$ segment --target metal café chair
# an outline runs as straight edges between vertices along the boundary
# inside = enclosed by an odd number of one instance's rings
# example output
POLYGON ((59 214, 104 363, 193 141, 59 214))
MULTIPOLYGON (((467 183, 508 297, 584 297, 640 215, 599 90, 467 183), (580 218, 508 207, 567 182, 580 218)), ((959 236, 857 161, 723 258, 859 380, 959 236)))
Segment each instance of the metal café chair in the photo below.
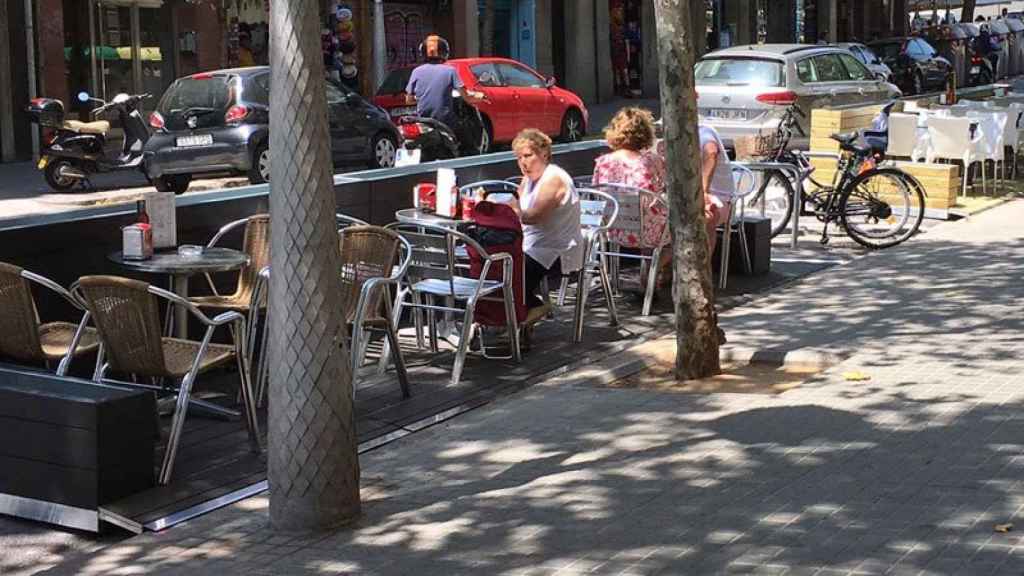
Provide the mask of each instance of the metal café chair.
POLYGON ((169 484, 189 404, 194 403, 218 412, 229 413, 224 408, 190 398, 197 376, 236 361, 240 378, 240 390, 246 421, 253 450, 259 452, 262 448, 249 374, 248 352, 244 335, 246 331, 245 317, 239 311, 226 311, 211 319, 185 298, 143 282, 114 276, 87 276, 78 280, 70 290, 90 312, 100 337, 100 346, 93 380, 101 383, 109 370, 131 375, 151 378, 165 384, 153 385, 125 382, 127 384, 176 393, 177 398, 159 477, 160 484, 169 484), (161 336, 159 299, 185 308, 206 327, 203 339, 199 341, 161 336), (210 341, 219 326, 232 326, 232 345, 215 344, 210 341), (178 387, 166 384, 169 380, 178 380, 178 387))
POLYGON ((0 333, 0 355, 14 360, 43 365, 50 369, 52 362, 58 362, 56 375, 65 375, 73 358, 95 351, 99 346, 99 339, 95 329, 88 327, 89 313, 68 291, 52 280, 7 263, 0 262, 0 321, 4 326, 0 333), (54 292, 84 314, 78 324, 66 322, 41 322, 32 292, 32 283, 40 285, 54 292))
POLYGON ((618 207, 617 217, 604 233, 610 238, 607 247, 599 250, 601 258, 610 258, 610 273, 614 286, 618 286, 619 267, 617 260, 621 258, 636 259, 641 261, 641 282, 645 295, 641 315, 650 315, 657 272, 657 265, 662 250, 669 242, 670 234, 667 222, 659 236, 659 242, 654 246, 642 245, 643 231, 652 225, 648 220, 652 207, 657 206, 667 214, 668 207, 663 197, 649 190, 616 183, 591 184, 590 188, 607 194, 616 200, 618 207), (642 249, 639 253, 623 252, 619 243, 615 242, 613 237, 633 239, 629 247, 642 249), (643 249, 649 249, 652 253, 644 254, 643 249), (646 275, 643 271, 643 265, 647 266, 646 275))
POLYGON ((752 273, 752 266, 744 224, 746 197, 757 190, 757 181, 752 171, 744 166, 732 164, 731 168, 736 188, 727 216, 726 223, 721 227, 723 235, 722 243, 720 252, 719 283, 721 289, 726 289, 728 274, 732 232, 738 231, 744 265, 748 274, 752 273), (739 211, 735 210, 739 205, 739 211))
MULTIPOLYGON (((266 299, 269 291, 270 267, 265 265, 258 272, 253 294, 253 300, 264 304, 252 310, 248 320, 251 337, 249 350, 257 350, 255 339, 259 334, 260 342, 257 355, 251 360, 256 363, 254 372, 255 376, 256 404, 261 407, 266 395, 266 380, 268 376, 268 368, 266 354, 268 339, 268 333, 266 327, 259 331, 260 318, 259 311, 266 309, 266 299)), ((336 228, 340 231, 350 226, 363 226, 369 224, 363 220, 341 213, 335 213, 336 228)))
MULTIPOLYGON (((602 191, 582 187, 576 189, 580 197, 581 221, 584 243, 583 266, 578 272, 575 304, 573 342, 578 343, 582 340, 584 316, 590 287, 590 276, 595 270, 599 276, 612 326, 618 326, 617 312, 608 272, 607 257, 601 248, 607 244, 607 231, 615 224, 619 211, 618 201, 612 196, 602 191)), ((559 292, 558 305, 563 305, 569 277, 563 274, 559 292)))
POLYGON ((394 312, 396 318, 400 316, 402 308, 407 306, 413 308, 414 316, 425 310, 431 317, 431 349, 437 352, 437 339, 433 312, 445 312, 462 313, 462 327, 452 370, 451 384, 458 384, 468 351, 478 327, 474 321, 475 305, 482 299, 498 299, 496 295, 500 291, 506 317, 506 329, 512 348, 509 358, 521 361, 518 329, 513 298, 513 256, 506 253, 490 254, 472 238, 456 230, 435 225, 394 223, 386 226, 406 239, 411 247, 411 259, 406 272, 405 288, 394 312), (464 277, 457 265, 456 249, 460 244, 473 249, 480 255, 483 265, 479 278, 464 277), (486 279, 493 265, 502 265, 502 280, 486 279), (434 304, 435 299, 447 299, 447 305, 434 304))
POLYGON ((410 396, 408 379, 397 335, 397 325, 399 318, 394 312, 388 287, 394 286, 400 290, 400 283, 405 274, 411 260, 412 248, 406 239, 391 230, 374 226, 352 226, 339 231, 339 244, 341 256, 342 304, 346 322, 352 325, 352 332, 350 350, 352 377, 354 382, 365 355, 369 340, 364 331, 375 329, 384 331, 386 340, 385 348, 382 354, 382 363, 392 355, 404 398, 410 396), (396 270, 395 263, 401 255, 401 260, 396 270))
MULTIPOLYGON (((233 221, 220 228, 207 244, 207 248, 217 246, 226 235, 244 225, 242 249, 249 257, 249 263, 239 271, 234 293, 220 295, 210 274, 205 275, 212 295, 192 297, 188 299, 201 310, 217 312, 228 311, 236 311, 249 316, 249 332, 243 336, 247 339, 248 350, 253 350, 255 346, 255 320, 266 305, 265 299, 253 298, 258 280, 258 273, 264 267, 270 264, 270 214, 259 214, 233 221)), ((166 325, 169 330, 173 323, 166 320, 166 325)), ((177 335, 184 338, 188 335, 177 335)), ((168 314, 172 307, 168 306, 168 314)))

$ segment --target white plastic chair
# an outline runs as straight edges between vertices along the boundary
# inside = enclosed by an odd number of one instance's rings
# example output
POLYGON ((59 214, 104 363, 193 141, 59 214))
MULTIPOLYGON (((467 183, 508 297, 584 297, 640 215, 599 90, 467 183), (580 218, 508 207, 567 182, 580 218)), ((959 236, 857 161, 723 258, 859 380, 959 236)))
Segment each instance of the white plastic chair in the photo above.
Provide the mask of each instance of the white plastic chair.
POLYGON ((904 157, 909 158, 913 161, 917 161, 916 154, 917 144, 918 117, 915 115, 899 113, 890 113, 889 118, 887 156, 892 157, 904 157))
POLYGON ((985 155, 982 161, 983 170, 987 161, 993 161, 993 177, 995 181, 994 186, 997 190, 1001 179, 1005 178, 1005 152, 1004 147, 1006 126, 1008 122, 1008 114, 1004 111, 999 111, 990 107, 976 109, 969 111, 967 117, 977 123, 978 129, 982 136, 982 145, 985 155))
MULTIPOLYGON (((964 166, 963 173, 962 195, 966 195, 967 184, 971 166, 985 159, 982 131, 976 130, 972 139, 971 132, 972 120, 967 118, 941 118, 933 117, 927 119, 927 127, 929 138, 929 146, 927 161, 932 162, 938 159, 962 161, 964 166)), ((983 168, 981 172, 983 192, 985 191, 985 176, 983 168)))

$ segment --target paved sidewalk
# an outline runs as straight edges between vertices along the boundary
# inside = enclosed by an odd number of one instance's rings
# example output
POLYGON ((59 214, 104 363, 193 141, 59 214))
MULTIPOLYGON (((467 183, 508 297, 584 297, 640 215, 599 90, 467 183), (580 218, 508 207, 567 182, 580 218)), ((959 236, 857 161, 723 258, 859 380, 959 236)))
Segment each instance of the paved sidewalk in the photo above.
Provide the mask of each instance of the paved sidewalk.
POLYGON ((93 554, 69 556, 49 574, 505 574, 1003 574, 1024 575, 1024 383, 1021 378, 1024 286, 1024 202, 1017 201, 959 222, 942 224, 904 246, 854 260, 721 316, 731 342, 781 352, 817 350, 847 356, 847 360, 781 395, 687 394, 601 388, 579 373, 539 386, 363 456, 364 516, 355 527, 317 536, 275 534, 267 528, 266 497, 255 497, 162 533, 139 536, 93 554), (848 382, 842 373, 856 370, 870 375, 870 381, 848 382), (995 532, 995 525, 1013 522, 1016 531, 995 532))

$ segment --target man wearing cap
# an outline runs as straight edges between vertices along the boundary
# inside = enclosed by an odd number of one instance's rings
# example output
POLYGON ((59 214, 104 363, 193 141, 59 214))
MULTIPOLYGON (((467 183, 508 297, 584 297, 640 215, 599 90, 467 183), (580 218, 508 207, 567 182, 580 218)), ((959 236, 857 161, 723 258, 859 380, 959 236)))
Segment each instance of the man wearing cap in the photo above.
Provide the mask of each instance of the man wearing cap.
POLYGON ((419 49, 427 61, 413 70, 406 88, 406 104, 416 104, 418 116, 432 118, 454 128, 458 121, 454 106, 452 91, 457 91, 464 100, 470 103, 480 102, 486 99, 485 94, 467 89, 454 68, 445 64, 449 54, 449 46, 444 38, 432 34, 426 38, 419 49))

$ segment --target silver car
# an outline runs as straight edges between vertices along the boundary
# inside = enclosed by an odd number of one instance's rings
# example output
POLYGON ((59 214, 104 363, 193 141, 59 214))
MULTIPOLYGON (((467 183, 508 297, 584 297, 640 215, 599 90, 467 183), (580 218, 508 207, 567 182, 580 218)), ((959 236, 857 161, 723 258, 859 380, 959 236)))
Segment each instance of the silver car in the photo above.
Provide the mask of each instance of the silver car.
POLYGON ((782 44, 766 44, 732 47, 707 54, 696 64, 695 73, 700 123, 714 127, 728 147, 738 136, 769 133, 777 127, 779 113, 791 104, 796 104, 806 115, 798 120, 804 137, 795 136, 792 145, 803 148, 809 139, 811 111, 816 108, 881 103, 902 96, 897 86, 881 80, 847 50, 833 46, 782 44))
POLYGON ((836 46, 850 51, 853 55, 879 78, 887 82, 891 81, 892 71, 878 56, 873 50, 864 44, 856 43, 838 43, 836 46))

